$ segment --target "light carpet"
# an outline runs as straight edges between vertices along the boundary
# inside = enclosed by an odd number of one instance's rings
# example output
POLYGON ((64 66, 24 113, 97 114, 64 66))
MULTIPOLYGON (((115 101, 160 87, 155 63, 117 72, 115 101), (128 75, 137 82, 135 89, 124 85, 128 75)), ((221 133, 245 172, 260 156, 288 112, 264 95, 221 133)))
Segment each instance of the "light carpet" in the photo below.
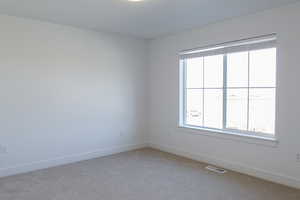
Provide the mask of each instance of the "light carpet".
POLYGON ((300 200, 300 190, 295 189, 269 182, 245 175, 230 171, 222 175, 211 172, 204 169, 206 164, 194 161, 148 148, 118 154, 47 169, 0 179, 0 200, 300 200))

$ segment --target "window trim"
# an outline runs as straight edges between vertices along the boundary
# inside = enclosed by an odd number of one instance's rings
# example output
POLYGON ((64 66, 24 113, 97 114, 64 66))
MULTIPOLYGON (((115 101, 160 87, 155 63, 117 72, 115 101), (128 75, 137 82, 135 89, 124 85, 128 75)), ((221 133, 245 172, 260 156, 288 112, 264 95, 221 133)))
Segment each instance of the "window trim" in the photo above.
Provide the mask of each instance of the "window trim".
POLYGON ((237 40, 234 41, 211 45, 206 46, 192 49, 185 50, 180 52, 179 55, 181 59, 187 58, 198 57, 221 54, 232 53, 237 52, 254 50, 266 48, 270 48, 276 46, 276 38, 277 38, 275 33, 271 34, 249 38, 237 40))
MULTIPOLYGON (((248 87, 226 87, 227 81, 227 54, 232 52, 227 52, 223 54, 223 88, 216 88, 219 89, 223 89, 223 111, 222 129, 200 126, 190 125, 186 123, 186 104, 187 100, 186 85, 187 76, 186 69, 186 60, 188 57, 186 53, 184 57, 179 57, 179 90, 179 128, 186 128, 198 130, 208 131, 212 132, 245 137, 266 140, 274 142, 277 142, 276 120, 277 118, 277 81, 275 83, 275 87, 250 87, 249 82, 249 72, 250 68, 248 63, 248 87), (249 124, 249 92, 251 88, 275 88, 275 121, 274 134, 269 134, 261 132, 246 131, 235 129, 226 128, 227 106, 227 89, 231 88, 248 88, 248 93, 247 116, 247 127, 249 124)), ((267 47, 265 48, 261 48, 259 49, 273 48, 271 47, 267 47)), ((249 51, 252 50, 248 50, 248 59, 249 57, 249 51)), ((204 87, 198 89, 206 89, 204 87)), ((275 78, 277 79, 277 72, 275 78)), ((274 37, 274 34, 270 35, 274 37)), ((247 62, 250 62, 249 58, 247 62)), ((277 49, 274 45, 273 47, 277 49)), ((204 55, 200 57, 205 57, 204 55)), ((241 40, 237 40, 240 42, 241 40)), ((277 63, 276 68, 277 70, 277 63)))
POLYGON ((239 141, 251 144, 255 144, 273 147, 277 147, 279 143, 279 139, 276 137, 269 137, 258 136, 254 135, 242 134, 235 132, 226 131, 217 129, 207 128, 200 128, 196 126, 190 126, 186 125, 178 124, 178 128, 185 129, 186 129, 186 133, 198 136, 201 135, 206 136, 219 138, 223 139, 227 139, 235 141, 239 141))

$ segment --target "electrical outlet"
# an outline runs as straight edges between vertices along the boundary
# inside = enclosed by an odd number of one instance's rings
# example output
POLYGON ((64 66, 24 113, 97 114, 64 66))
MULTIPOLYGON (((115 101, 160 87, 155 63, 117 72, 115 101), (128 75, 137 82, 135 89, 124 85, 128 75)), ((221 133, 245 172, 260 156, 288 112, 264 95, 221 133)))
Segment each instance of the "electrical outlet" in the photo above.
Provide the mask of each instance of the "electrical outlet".
POLYGON ((297 162, 300 162, 300 153, 298 153, 297 152, 296 157, 297 162))
POLYGON ((7 152, 7 150, 4 146, 0 145, 0 154, 6 154, 7 152))

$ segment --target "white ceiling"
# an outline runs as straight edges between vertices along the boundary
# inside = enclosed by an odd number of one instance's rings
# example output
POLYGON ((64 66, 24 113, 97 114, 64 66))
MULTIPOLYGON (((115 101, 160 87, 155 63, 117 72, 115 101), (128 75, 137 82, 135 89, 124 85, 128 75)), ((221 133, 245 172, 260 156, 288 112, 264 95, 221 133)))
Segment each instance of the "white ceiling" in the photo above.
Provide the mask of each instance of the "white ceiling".
POLYGON ((299 0, 144 0, 143 2, 131 3, 126 0, 0 0, 0 13, 22 17, 26 17, 48 21, 61 24, 73 25, 74 26, 102 31, 114 32, 136 36, 144 38, 152 38, 166 34, 194 28, 228 18, 244 15, 294 2, 299 0))

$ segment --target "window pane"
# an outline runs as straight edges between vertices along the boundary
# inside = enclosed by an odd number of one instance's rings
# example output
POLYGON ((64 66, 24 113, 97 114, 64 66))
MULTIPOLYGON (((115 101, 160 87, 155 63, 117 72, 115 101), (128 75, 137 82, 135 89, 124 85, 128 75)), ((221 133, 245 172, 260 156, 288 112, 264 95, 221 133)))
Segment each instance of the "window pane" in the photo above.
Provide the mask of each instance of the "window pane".
POLYGON ((223 90, 221 89, 205 89, 204 92, 204 126, 207 127, 213 128, 217 128, 221 129, 222 128, 223 110, 223 90))
POLYGON ((275 122, 275 89, 250 89, 249 94, 249 131, 257 132, 261 132, 265 133, 274 134, 275 122))
POLYGON ((275 87, 276 85, 276 48, 269 48, 271 49, 266 49, 260 50, 250 51, 250 87, 275 87))
POLYGON ((227 117, 226 128, 233 129, 243 130, 247 130, 247 111, 248 93, 248 89, 228 89, 227 92, 227 117))
POLYGON ((204 58, 204 87, 207 88, 222 88, 223 86, 223 55, 218 55, 214 56, 209 56, 204 58))
POLYGON ((237 53, 232 53, 227 55, 227 87, 247 87, 248 85, 248 52, 239 52, 237 53))
POLYGON ((198 57, 200 58, 195 58, 187 59, 186 62, 187 84, 186 87, 189 88, 203 88, 203 57, 198 57))
POLYGON ((188 89, 187 92, 186 112, 186 124, 198 126, 202 126, 203 124, 203 89, 188 89))

